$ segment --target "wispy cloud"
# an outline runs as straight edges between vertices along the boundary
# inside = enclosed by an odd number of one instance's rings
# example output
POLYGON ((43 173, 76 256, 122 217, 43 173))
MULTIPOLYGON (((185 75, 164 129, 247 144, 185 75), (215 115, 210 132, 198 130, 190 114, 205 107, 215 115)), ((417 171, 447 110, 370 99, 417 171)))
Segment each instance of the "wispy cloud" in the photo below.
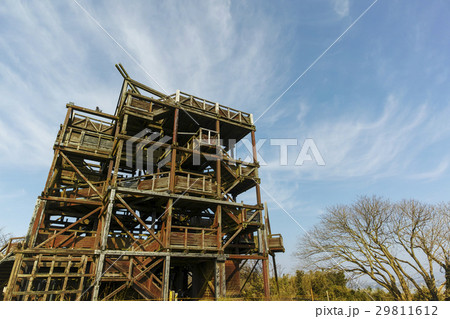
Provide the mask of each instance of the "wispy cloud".
MULTIPOLYGON (((278 27, 256 10, 245 16, 235 10, 231 2, 198 2, 195 6, 175 1, 167 1, 155 5, 151 11, 145 2, 136 2, 130 7, 125 3, 114 6, 109 6, 106 13, 98 16, 99 22, 113 34, 142 64, 169 92, 179 89, 232 106, 249 109, 256 106, 261 94, 256 93, 267 91, 273 84, 270 80, 273 75, 274 57, 278 48, 271 46, 271 41, 275 41, 278 33, 278 27), (256 92, 252 105, 242 105, 242 99, 250 92, 256 92), (133 19, 126 15, 120 14, 125 10, 131 12, 133 19), (246 28, 242 28, 243 19, 245 19, 246 28), (106 17, 117 17, 112 20, 106 17), (156 14, 164 11, 164 15, 156 14), (245 93, 241 90, 245 87, 245 93)), ((126 64, 136 75, 142 74, 134 65, 126 64)), ((87 6, 88 10, 96 11, 87 6)))
POLYGON ((332 0, 333 8, 337 15, 341 18, 345 17, 349 15, 350 5, 350 1, 348 0, 332 0))
MULTIPOLYGON (((0 147, 4 151, 0 158, 0 164, 12 163, 16 165, 29 164, 46 167, 51 159, 51 146, 56 135, 58 124, 64 119, 65 103, 71 101, 86 107, 100 106, 105 112, 113 112, 121 80, 113 67, 114 63, 123 62, 131 75, 139 80, 154 86, 151 81, 75 3, 58 4, 47 1, 26 4, 10 0, 0 10, 3 26, 0 39, 0 92, 2 96, 0 135, 6 138, 0 147), (109 69, 108 74, 101 73, 106 62, 109 69)), ((170 92, 178 89, 249 111, 259 106, 264 97, 256 93, 248 105, 241 105, 248 92, 267 92, 273 83, 269 80, 272 76, 275 48, 270 45, 277 35, 277 28, 257 10, 246 16, 234 13, 231 2, 200 2, 195 6, 173 1, 158 3, 150 8, 146 2, 122 3, 112 6, 97 2, 79 1, 83 6, 170 92), (248 28, 242 30, 238 28, 245 17, 248 28)))
POLYGON ((85 106, 99 105, 114 101, 115 97, 105 95, 106 82, 97 82, 97 87, 92 86, 88 79, 95 79, 95 72, 86 65, 90 48, 86 45, 88 41, 81 41, 79 32, 84 28, 82 24, 77 30, 73 27, 70 10, 66 11, 67 19, 63 19, 57 5, 43 1, 25 4, 21 2, 10 1, 0 8, 0 16, 3 25, 0 31, 0 91, 2 98, 0 111, 1 117, 0 135, 4 138, 0 146, 3 151, 0 160, 0 165, 19 166, 32 164, 35 168, 48 167, 52 154, 52 147, 58 128, 64 117, 66 102, 73 101, 85 106))
MULTIPOLYGON (((391 177, 414 174, 415 178, 431 178, 446 170, 445 162, 441 163, 437 169, 431 172, 422 174, 415 174, 415 160, 419 154, 423 154, 431 143, 437 143, 450 135, 442 131, 436 132, 436 128, 445 124, 445 117, 435 115, 426 104, 414 105, 408 105, 399 97, 391 94, 386 100, 382 113, 374 118, 370 111, 361 111, 350 114, 346 113, 339 116, 326 117, 311 123, 306 122, 303 126, 289 130, 287 138, 299 138, 298 147, 290 146, 289 166, 281 166, 278 157, 279 153, 277 148, 271 152, 266 150, 268 166, 263 167, 264 172, 278 174, 283 172, 291 176, 296 175, 306 179, 321 180, 367 176, 372 178, 391 177), (292 166, 300 150, 302 138, 313 137, 327 165, 318 167, 315 162, 302 166, 292 166), (429 138, 436 136, 435 141, 429 138)), ((269 148, 269 142, 264 146, 269 148)))
POLYGON ((430 181, 435 180, 440 177, 442 177, 443 173, 447 170, 449 164, 448 160, 444 160, 439 163, 437 167, 432 168, 428 171, 415 174, 411 174, 411 179, 418 180, 423 180, 430 181))

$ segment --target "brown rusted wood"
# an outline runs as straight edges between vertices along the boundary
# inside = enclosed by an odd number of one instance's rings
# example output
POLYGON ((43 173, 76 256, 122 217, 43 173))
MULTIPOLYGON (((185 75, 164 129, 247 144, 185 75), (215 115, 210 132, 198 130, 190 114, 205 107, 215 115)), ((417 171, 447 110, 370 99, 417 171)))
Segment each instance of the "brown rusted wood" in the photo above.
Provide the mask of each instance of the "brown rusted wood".
POLYGON ((49 241, 53 239, 57 236, 69 230, 83 221, 100 210, 100 207, 98 207, 74 223, 63 229, 46 240, 35 247, 36 248, 38 248, 42 246, 49 241))
POLYGON ((265 296, 268 297, 268 255, 284 251, 282 236, 271 235, 268 217, 263 219, 257 160, 255 129, 251 114, 178 91, 172 95, 164 94, 130 78, 122 66, 117 66, 124 79, 114 116, 68 103, 65 120, 58 133, 54 148, 55 152, 45 186, 30 224, 26 247, 8 245, 5 249, 17 255, 5 295, 5 300, 102 300, 119 299, 131 292, 144 300, 169 299, 169 278, 179 278, 176 289, 181 289, 192 298, 208 299, 224 297, 227 290, 233 295, 239 294, 239 265, 248 260, 263 260, 265 296), (229 154, 230 146, 251 133, 253 159, 250 163, 234 159, 229 154), (252 189, 256 194, 256 206, 236 201, 236 196, 252 189), (138 158, 153 163, 151 168, 138 162, 138 158), (185 286, 188 276, 185 269, 190 269, 189 277, 192 287, 185 286), (114 289, 107 292, 102 288, 114 284, 114 289), (198 159, 201 165, 194 165, 193 159, 198 159), (150 171, 158 163, 157 172, 150 171))
POLYGON ((120 195, 116 194, 116 196, 122 204, 126 207, 129 212, 131 212, 136 219, 150 234, 161 246, 165 246, 163 244, 153 231, 154 230, 149 229, 148 227, 142 220, 134 211, 123 199, 120 195))

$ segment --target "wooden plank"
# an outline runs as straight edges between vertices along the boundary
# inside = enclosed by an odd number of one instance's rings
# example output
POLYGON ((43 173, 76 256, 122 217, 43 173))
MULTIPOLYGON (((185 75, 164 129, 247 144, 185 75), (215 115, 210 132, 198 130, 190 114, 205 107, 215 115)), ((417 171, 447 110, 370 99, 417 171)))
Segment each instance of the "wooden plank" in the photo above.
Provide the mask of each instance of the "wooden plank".
POLYGON ((219 204, 224 206, 243 207, 253 209, 262 209, 262 206, 252 205, 247 205, 240 203, 231 202, 223 200, 212 199, 187 195, 171 194, 146 190, 139 190, 122 187, 117 187, 117 191, 120 193, 130 194, 133 195, 152 196, 178 199, 204 203, 219 204))
POLYGON ((86 108, 72 104, 67 104, 66 107, 81 111, 85 113, 86 113, 114 120, 118 120, 119 118, 116 116, 110 114, 97 111, 96 111, 92 109, 86 108))
MULTIPOLYGON (((52 273, 40 273, 36 274, 33 276, 29 274, 20 274, 16 277, 21 278, 28 278, 32 277, 37 278, 46 278, 50 277, 55 278, 66 278, 70 277, 77 278, 87 277, 91 277, 95 276, 92 274, 72 273, 56 273, 50 272, 52 273)), ((48 287, 46 287, 46 290, 48 290, 48 287)))
POLYGON ((200 253, 192 253, 170 252, 159 252, 135 251, 107 250, 104 251, 105 255, 110 256, 140 256, 161 257, 170 256, 174 257, 199 258, 213 259, 214 258, 228 258, 227 254, 200 253))
POLYGON ((51 201, 62 202, 75 204, 84 205, 91 205, 100 206, 102 205, 102 201, 87 200, 81 199, 64 198, 60 197, 50 196, 44 196, 40 199, 51 201))
POLYGON ((25 298, 29 296, 44 295, 48 294, 52 294, 59 295, 64 293, 65 294, 74 294, 82 292, 83 291, 77 290, 53 290, 51 291, 29 291, 17 292, 13 292, 13 295, 16 296, 25 296, 25 298))

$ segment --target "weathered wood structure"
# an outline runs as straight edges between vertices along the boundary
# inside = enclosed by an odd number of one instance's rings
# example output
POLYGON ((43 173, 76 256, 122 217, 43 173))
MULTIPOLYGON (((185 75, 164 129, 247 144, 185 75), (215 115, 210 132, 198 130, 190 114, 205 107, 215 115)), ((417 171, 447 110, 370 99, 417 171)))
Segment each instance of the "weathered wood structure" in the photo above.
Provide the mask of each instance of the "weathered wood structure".
POLYGON ((176 293, 179 299, 214 299, 237 296, 241 290, 240 267, 248 260, 257 260, 262 263, 265 294, 269 298, 269 256, 284 250, 281 235, 271 234, 267 213, 261 200, 255 142, 255 131, 252 115, 178 91, 170 97, 130 78, 120 64, 117 68, 124 78, 115 115, 106 114, 98 110, 84 108, 71 103, 67 105, 67 114, 55 141, 53 159, 44 190, 38 199, 26 239, 23 244, 7 255, 12 267, 7 285, 4 290, 4 300, 112 300, 130 299, 167 300, 176 293), (253 145, 253 162, 236 161, 231 155, 232 145, 250 134, 253 145), (256 204, 251 205, 236 201, 237 196, 251 189, 256 193, 256 204))

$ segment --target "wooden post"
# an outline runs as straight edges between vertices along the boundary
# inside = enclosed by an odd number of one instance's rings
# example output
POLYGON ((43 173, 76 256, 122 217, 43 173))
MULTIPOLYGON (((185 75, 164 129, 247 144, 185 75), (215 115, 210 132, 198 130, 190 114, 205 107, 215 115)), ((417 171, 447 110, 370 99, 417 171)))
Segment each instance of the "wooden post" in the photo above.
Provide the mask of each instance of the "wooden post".
POLYGON ((40 219, 41 215, 46 203, 46 201, 38 198, 36 202, 35 208, 33 214, 26 237, 25 241, 29 247, 33 247, 37 234, 37 230, 38 226, 40 223, 40 219))
POLYGON ((110 193, 109 200, 107 208, 106 213, 103 220, 103 226, 101 238, 101 251, 96 264, 96 271, 94 287, 93 291, 92 300, 94 301, 98 300, 98 296, 99 290, 103 269, 105 257, 105 251, 107 247, 107 242, 109 233, 111 218, 113 212, 116 190, 117 189, 112 188, 110 193))
POLYGON ((13 293, 15 288, 16 288, 16 283, 17 277, 22 265, 23 255, 24 254, 17 253, 19 254, 15 254, 15 260, 10 276, 6 290, 4 298, 5 301, 12 300, 13 293))
POLYGON ((220 263, 221 279, 221 294, 224 299, 226 296, 226 261, 224 258, 223 262, 220 263))
POLYGON ((218 257, 215 261, 215 299, 217 300, 221 298, 225 298, 226 296, 226 282, 225 263, 225 259, 219 258, 218 257))
POLYGON ((111 183, 112 186, 115 187, 117 182, 118 173, 120 165, 121 158, 123 146, 123 139, 120 139, 119 142, 115 160, 113 177, 111 183))
MULTIPOLYGON (((254 164, 258 164, 257 158, 256 141, 255 135, 255 131, 251 131, 252 148, 253 154, 253 162, 254 164)), ((256 189, 256 194, 257 204, 260 205, 261 205, 261 194, 259 182, 258 184, 257 182, 255 187, 256 189)))
POLYGON ((101 250, 106 250, 107 246, 107 242, 108 238, 111 219, 111 218, 113 211, 116 192, 116 188, 112 188, 110 193, 109 200, 105 216, 104 217, 104 221, 102 233, 101 246, 101 250))
POLYGON ((267 257, 262 260, 262 264, 263 278, 264 290, 265 300, 270 300, 270 292, 269 273, 269 266, 268 257, 266 256, 267 257))
MULTIPOLYGON (((174 112, 173 136, 172 138, 171 161, 170 175, 169 184, 169 190, 172 194, 175 190, 175 186, 176 178, 175 180, 176 168, 176 156, 177 152, 176 148, 177 144, 178 126, 179 116, 179 110, 177 107, 174 112)), ((164 239, 164 243, 165 247, 169 249, 170 245, 170 238, 172 218, 172 207, 174 202, 172 198, 170 198, 167 203, 166 207, 165 234, 164 239)))
MULTIPOLYGON (((216 209, 217 231, 217 247, 219 251, 223 253, 222 246, 222 206, 219 204, 216 209)), ((217 193, 217 199, 222 199, 222 192, 221 187, 222 183, 221 178, 221 160, 222 160, 219 156, 216 161, 216 171, 217 193)), ((219 138, 220 134, 220 122, 218 118, 216 121, 216 129, 217 135, 219 138)), ((220 139, 217 146, 216 144, 217 149, 220 149, 220 139)), ((217 155, 221 155, 219 154, 216 153, 217 155)))
POLYGON ((103 269, 105 257, 105 253, 103 252, 102 251, 98 257, 98 259, 96 265, 96 272, 94 285, 92 297, 92 301, 97 301, 98 299, 98 297, 100 285, 103 269))
POLYGON ((165 257, 164 265, 163 282, 163 295, 162 297, 164 301, 167 301, 169 298, 169 288, 170 280, 169 282, 170 276, 170 259, 171 259, 170 255, 165 257))
POLYGON ((280 291, 278 277, 276 262, 275 254, 273 252, 272 256, 274 272, 275 279, 277 292, 278 296, 280 296, 280 291))
POLYGON ((179 110, 177 107, 174 112, 173 136, 172 139, 171 161, 170 178, 170 182, 169 189, 172 193, 173 192, 175 188, 175 178, 176 166, 176 162, 177 148, 176 150, 177 143, 178 137, 177 139, 178 132, 179 110))
POLYGON ((215 274, 214 287, 215 299, 217 300, 221 297, 220 288, 220 269, 218 260, 216 258, 215 263, 215 274))
MULTIPOLYGON (((265 258, 262 261, 263 281, 264 285, 264 289, 265 299, 268 300, 270 299, 270 295, 269 272, 268 252, 267 241, 267 235, 264 224, 262 227, 263 234, 262 235, 264 242, 264 249, 263 254, 265 258)), ((253 160, 254 164, 258 164, 257 157, 256 142, 255 131, 252 130, 251 133, 252 146, 253 156, 253 160)), ((260 187, 259 183, 256 183, 256 197, 258 206, 261 206, 261 196, 260 187)))

